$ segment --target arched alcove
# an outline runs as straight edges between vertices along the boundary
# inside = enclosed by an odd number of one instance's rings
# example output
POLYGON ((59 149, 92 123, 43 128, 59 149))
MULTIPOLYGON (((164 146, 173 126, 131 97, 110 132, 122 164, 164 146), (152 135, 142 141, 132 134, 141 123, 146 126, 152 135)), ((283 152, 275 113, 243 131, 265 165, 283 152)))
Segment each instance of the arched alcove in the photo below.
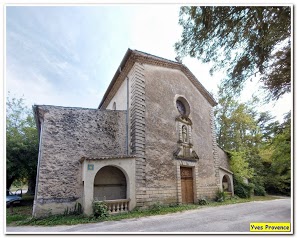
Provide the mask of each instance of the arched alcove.
POLYGON ((230 192, 232 192, 231 180, 230 180, 229 176, 225 174, 222 179, 222 185, 223 191, 230 192))
POLYGON ((97 172, 97 173, 94 180, 94 200, 107 200, 126 199, 127 197, 127 183, 126 178, 124 174, 121 170, 114 166, 106 166, 102 168, 97 172))

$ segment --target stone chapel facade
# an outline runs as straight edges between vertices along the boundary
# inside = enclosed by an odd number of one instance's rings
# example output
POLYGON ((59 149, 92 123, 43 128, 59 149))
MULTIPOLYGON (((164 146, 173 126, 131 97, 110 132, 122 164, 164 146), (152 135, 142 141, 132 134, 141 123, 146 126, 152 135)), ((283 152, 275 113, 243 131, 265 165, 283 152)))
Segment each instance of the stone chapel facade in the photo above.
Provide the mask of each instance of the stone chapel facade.
POLYGON ((233 195, 233 180, 226 153, 217 146, 215 137, 213 108, 217 103, 186 66, 179 62, 172 61, 135 50, 128 49, 101 102, 98 109, 77 108, 41 105, 33 105, 34 112, 40 139, 36 189, 32 216, 45 216, 50 213, 54 214, 63 213, 67 208, 72 209, 77 203, 81 204, 85 214, 90 215, 92 211, 92 204, 94 200, 106 201, 111 212, 127 211, 137 207, 145 208, 157 203, 168 204, 194 203, 203 198, 213 199, 218 189, 223 189, 233 195))

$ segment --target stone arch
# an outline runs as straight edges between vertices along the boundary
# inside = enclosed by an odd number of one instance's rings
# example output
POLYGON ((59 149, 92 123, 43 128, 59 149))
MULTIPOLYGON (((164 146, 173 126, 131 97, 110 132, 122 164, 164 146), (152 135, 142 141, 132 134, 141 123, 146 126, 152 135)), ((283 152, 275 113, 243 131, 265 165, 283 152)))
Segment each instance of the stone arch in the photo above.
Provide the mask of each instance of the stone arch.
POLYGON ((230 192, 232 192, 232 186, 230 177, 226 174, 225 174, 222 179, 222 185, 223 191, 230 192))
POLYGON ((94 195, 93 193, 94 200, 107 200, 126 199, 128 196, 127 192, 128 190, 128 180, 125 172, 121 170, 118 166, 108 165, 103 167, 96 173, 94 180, 94 195))

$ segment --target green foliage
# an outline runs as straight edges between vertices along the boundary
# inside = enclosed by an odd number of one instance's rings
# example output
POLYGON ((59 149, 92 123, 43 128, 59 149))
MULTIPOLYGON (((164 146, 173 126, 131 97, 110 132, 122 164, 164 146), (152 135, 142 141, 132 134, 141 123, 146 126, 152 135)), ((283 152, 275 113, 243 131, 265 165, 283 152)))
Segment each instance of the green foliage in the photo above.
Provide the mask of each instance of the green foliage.
POLYGON ((202 206, 207 205, 209 204, 209 202, 206 198, 202 198, 198 200, 198 204, 200 205, 204 205, 202 206))
POLYGON ((255 97, 247 103, 240 103, 232 98, 226 91, 224 87, 219 87, 219 93, 218 91, 219 98, 218 100, 219 104, 215 110, 216 125, 217 139, 219 146, 228 151, 244 151, 249 152, 254 149, 255 145, 260 143, 262 137, 260 129, 258 125, 257 118, 257 113, 254 108, 258 105, 259 100, 255 97))
POLYGON ((264 186, 259 185, 255 185, 254 191, 254 195, 257 196, 266 196, 266 192, 264 186))
POLYGON ((264 83, 264 88, 269 92, 267 100, 276 100, 282 95, 291 91, 291 7, 287 6, 270 6, 266 7, 258 6, 209 6, 205 7, 201 6, 185 6, 180 9, 179 23, 183 28, 181 40, 174 45, 177 52, 181 57, 188 55, 198 59, 205 63, 212 63, 212 67, 210 73, 221 69, 226 70, 226 77, 223 81, 223 84, 230 94, 239 94, 245 83, 248 79, 252 79, 256 74, 260 74, 260 81, 264 83))
POLYGON ((250 181, 254 186, 254 195, 257 196, 266 196, 266 193, 264 185, 264 177, 262 176, 255 176, 255 177, 250 180, 250 181))
POLYGON ((221 202, 225 201, 226 197, 226 193, 223 191, 222 191, 219 189, 216 193, 216 200, 217 202, 221 202))
MULTIPOLYGON (((219 105, 215 112, 217 124, 216 128, 218 144, 222 148, 229 153, 231 169, 236 177, 241 181, 247 178, 250 183, 255 185, 254 191, 256 195, 265 195, 265 193, 290 195, 291 187, 291 113, 287 114, 283 123, 281 124, 272 117, 269 112, 263 112, 259 113, 255 109, 258 104, 258 98, 253 98, 250 102, 244 103, 239 103, 227 93, 225 89, 221 86, 219 89, 219 105)), ((244 188, 247 186, 238 181, 237 191, 244 197, 249 196, 249 188, 244 188)))
POLYGON ((291 113, 288 113, 285 117, 285 119, 283 123, 279 125, 274 129, 278 133, 269 141, 268 141, 264 147, 265 163, 265 180, 264 182, 267 192, 275 194, 279 194, 290 195, 291 191, 291 113))
POLYGON ((32 111, 30 111, 24 104, 24 99, 19 99, 7 97, 6 110, 6 152, 7 188, 10 188, 11 184, 16 180, 21 180, 25 178, 30 179, 35 179, 37 166, 38 156, 38 135, 34 120, 32 111))
POLYGON ((6 222, 8 225, 12 223, 17 221, 21 221, 27 219, 28 217, 27 215, 21 214, 10 214, 12 215, 8 215, 6 221, 6 222))
POLYGON ((234 192, 238 197, 243 198, 251 198, 252 194, 253 194, 254 186, 252 183, 246 184, 242 178, 234 174, 234 192))
POLYGON ((163 207, 165 206, 158 202, 156 203, 154 203, 151 207, 150 205, 150 209, 156 211, 160 211, 162 208, 163 207))
POLYGON ((104 218, 109 216, 107 204, 105 202, 99 201, 94 201, 92 205, 93 210, 93 214, 96 219, 99 218, 104 218))
POLYGON ((231 169, 235 175, 243 180, 245 177, 245 179, 249 179, 253 177, 254 173, 254 169, 250 167, 245 156, 245 153, 243 152, 229 152, 230 156, 230 165, 231 169))

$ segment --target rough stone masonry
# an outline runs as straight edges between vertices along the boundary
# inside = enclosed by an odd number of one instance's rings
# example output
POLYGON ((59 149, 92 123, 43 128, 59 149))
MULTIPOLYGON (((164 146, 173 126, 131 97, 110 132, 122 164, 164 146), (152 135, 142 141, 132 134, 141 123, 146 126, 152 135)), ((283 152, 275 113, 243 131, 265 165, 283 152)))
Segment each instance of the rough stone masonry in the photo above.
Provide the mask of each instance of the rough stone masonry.
POLYGON ((135 50, 128 49, 98 108, 94 109, 38 105, 33 106, 40 139, 37 182, 33 213, 34 217, 62 213, 67 209, 73 209, 76 204, 81 204, 85 214, 90 216, 92 202, 99 199, 111 204, 110 212, 122 212, 125 203, 130 211, 136 207, 146 208, 157 203, 168 204, 197 203, 200 198, 213 199, 217 190, 224 189, 233 195, 233 180, 227 154, 217 146, 215 138, 213 108, 217 103, 186 66, 179 62, 172 61, 135 50))

